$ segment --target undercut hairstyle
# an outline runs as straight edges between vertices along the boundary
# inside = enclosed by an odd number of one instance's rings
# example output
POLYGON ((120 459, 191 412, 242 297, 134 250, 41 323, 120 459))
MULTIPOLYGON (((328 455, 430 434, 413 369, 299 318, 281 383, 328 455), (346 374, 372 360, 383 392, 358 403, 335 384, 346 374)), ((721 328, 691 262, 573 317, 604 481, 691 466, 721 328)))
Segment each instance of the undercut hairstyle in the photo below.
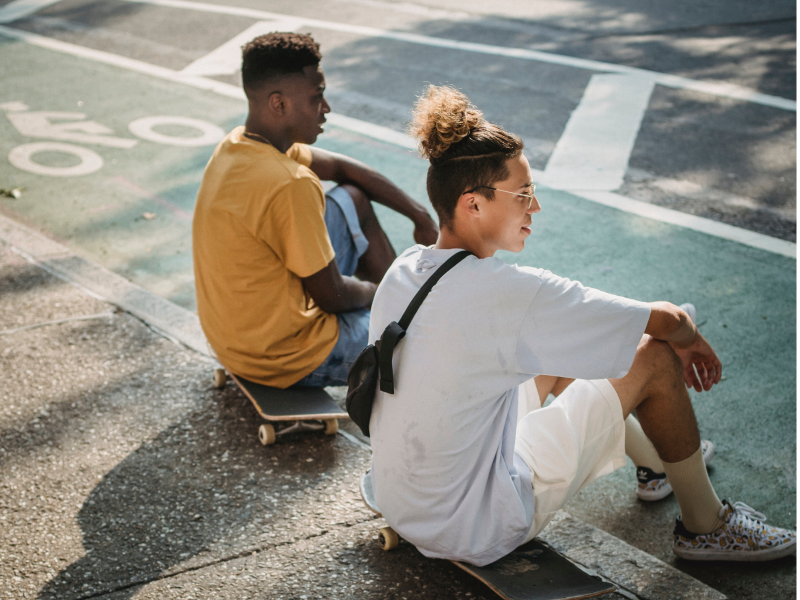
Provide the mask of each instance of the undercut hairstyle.
MULTIPOLYGON (((431 162, 427 174, 427 190, 430 201, 440 220, 440 226, 451 226, 458 200, 464 192, 483 186, 489 186, 508 177, 510 173, 505 162, 520 155, 524 146, 520 138, 485 120, 481 111, 476 108, 463 93, 450 86, 436 86, 430 85, 416 103, 410 133, 418 139, 420 153, 431 162)), ((494 200, 494 190, 482 189, 479 193, 490 200, 494 200)))
POLYGON ((274 32, 254 38, 242 47, 242 78, 245 91, 256 90, 265 83, 273 79, 290 74, 301 73, 305 67, 318 65, 321 60, 319 46, 310 35, 290 32, 274 32))

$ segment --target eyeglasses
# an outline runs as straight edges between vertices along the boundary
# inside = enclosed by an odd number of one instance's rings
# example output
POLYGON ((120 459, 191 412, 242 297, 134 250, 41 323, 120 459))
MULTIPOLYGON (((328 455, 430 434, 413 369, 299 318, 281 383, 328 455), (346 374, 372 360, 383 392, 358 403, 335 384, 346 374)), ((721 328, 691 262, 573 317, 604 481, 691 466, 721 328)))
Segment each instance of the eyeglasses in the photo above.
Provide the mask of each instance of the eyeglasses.
POLYGON ((478 186, 469 190, 467 190, 463 193, 471 193, 480 188, 489 189, 519 196, 528 199, 528 203, 527 208, 529 210, 535 197, 535 192, 536 188, 535 183, 532 187, 532 192, 529 194, 522 194, 499 189, 489 186, 478 186))

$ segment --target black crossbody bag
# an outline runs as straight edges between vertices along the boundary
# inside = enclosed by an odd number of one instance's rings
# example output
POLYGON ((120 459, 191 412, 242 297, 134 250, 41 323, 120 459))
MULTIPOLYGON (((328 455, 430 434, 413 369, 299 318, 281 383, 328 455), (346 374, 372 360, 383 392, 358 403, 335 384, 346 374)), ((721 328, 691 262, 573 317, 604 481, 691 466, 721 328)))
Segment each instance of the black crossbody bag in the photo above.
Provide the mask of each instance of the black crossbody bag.
POLYGON ((353 364, 348 374, 348 390, 346 398, 346 408, 350 417, 359 427, 364 435, 369 437, 369 423, 377 385, 380 381, 380 390, 390 394, 394 394, 394 379, 392 365, 393 352, 397 344, 404 336, 409 325, 428 293, 444 274, 472 253, 465 250, 453 255, 439 267, 423 285, 414 297, 399 321, 390 323, 384 331, 379 341, 366 347, 359 355, 353 364))

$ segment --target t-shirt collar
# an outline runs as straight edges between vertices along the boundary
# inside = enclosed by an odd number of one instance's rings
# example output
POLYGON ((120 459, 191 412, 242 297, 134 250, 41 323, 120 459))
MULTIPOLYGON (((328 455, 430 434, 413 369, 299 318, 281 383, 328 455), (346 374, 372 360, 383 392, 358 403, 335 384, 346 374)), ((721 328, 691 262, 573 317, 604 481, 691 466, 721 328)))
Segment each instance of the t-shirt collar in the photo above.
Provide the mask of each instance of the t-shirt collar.
POLYGON ((420 272, 425 272, 436 266, 440 265, 453 255, 462 250, 461 248, 445 249, 436 249, 432 247, 428 247, 420 246, 421 250, 417 258, 415 265, 415 271, 420 272))

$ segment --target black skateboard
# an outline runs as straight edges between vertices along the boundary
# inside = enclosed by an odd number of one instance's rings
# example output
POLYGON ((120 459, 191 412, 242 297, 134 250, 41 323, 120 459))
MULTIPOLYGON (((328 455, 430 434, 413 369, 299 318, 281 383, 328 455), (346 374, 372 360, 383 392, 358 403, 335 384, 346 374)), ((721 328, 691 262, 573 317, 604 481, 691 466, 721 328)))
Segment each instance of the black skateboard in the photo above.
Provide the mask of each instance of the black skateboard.
MULTIPOLYGON (((261 417, 268 422, 259 426, 258 437, 264 446, 274 444, 278 436, 301 431, 323 431, 329 435, 337 434, 338 429, 338 419, 348 417, 347 413, 343 411, 323 388, 307 388, 281 389, 267 386, 252 382, 231 373, 232 379, 252 403, 261 417)), ((227 377, 226 370, 217 367, 214 371, 214 385, 218 388, 224 387, 227 377)))
MULTIPOLYGON (((451 562, 485 584, 500 597, 506 600, 578 600, 603 595, 616 591, 616 587, 586 572, 551 548, 534 539, 495 562, 483 567, 478 567, 458 561, 451 562)), ((368 471, 361 479, 360 486, 361 496, 368 508, 380 516, 372 491, 371 475, 368 471)), ((384 550, 391 550, 399 544, 399 536, 389 527, 382 527, 379 533, 379 540, 384 550)))

